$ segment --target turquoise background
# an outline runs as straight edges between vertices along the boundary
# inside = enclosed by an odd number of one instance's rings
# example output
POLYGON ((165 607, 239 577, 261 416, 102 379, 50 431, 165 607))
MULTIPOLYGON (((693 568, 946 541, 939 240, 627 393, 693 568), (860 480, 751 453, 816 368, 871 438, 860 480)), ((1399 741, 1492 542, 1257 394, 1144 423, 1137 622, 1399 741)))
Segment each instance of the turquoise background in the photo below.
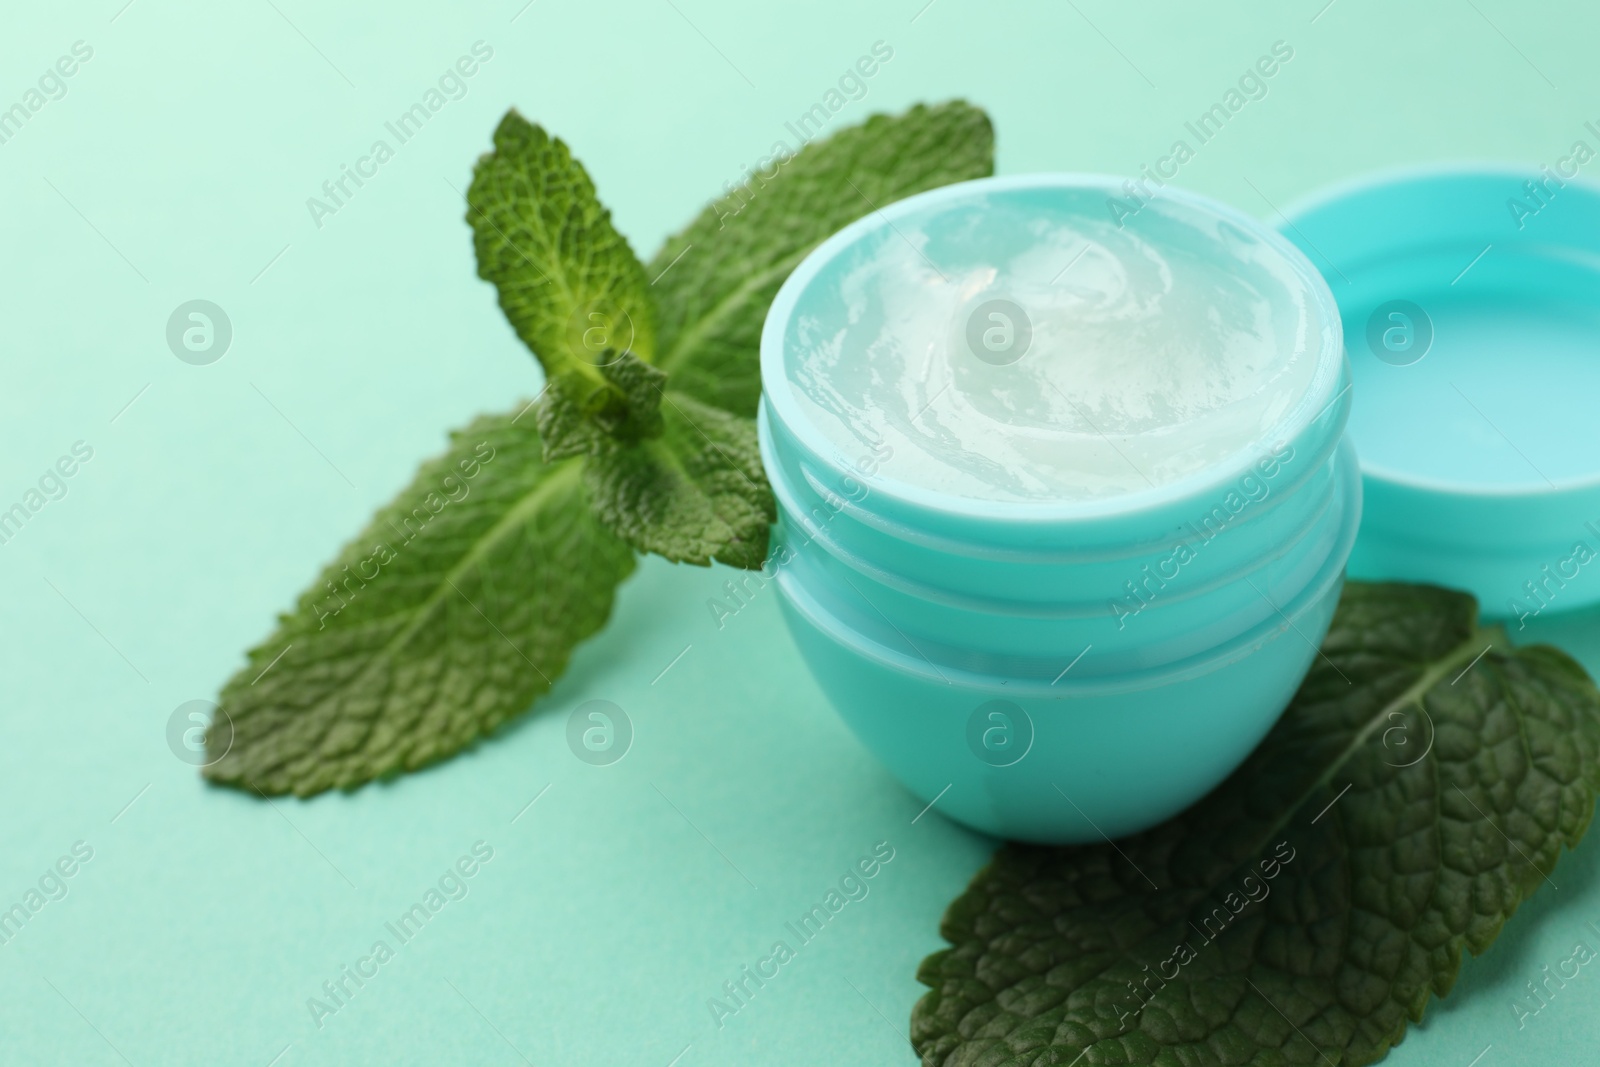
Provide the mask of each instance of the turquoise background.
MULTIPOLYGON (((1295 56, 1178 179, 1266 218, 1304 193, 1379 166, 1460 158, 1550 163, 1600 117, 1593 8, 1506 0, 1437 3, 989 4, 955 0, 757 5, 705 0, 335 6, 295 0, 10 5, 0 43, 0 107, 15 100, 78 39, 94 56, 0 151, 3 220, 0 502, 9 506, 80 439, 95 455, 0 553, 4 743, 0 748, 0 902, 16 900, 79 839, 94 856, 0 953, 0 1059, 7 1063, 281 1065, 367 1063, 905 1064, 916 963, 939 945, 937 919, 993 846, 921 808, 854 742, 806 676, 767 589, 719 630, 705 604, 733 574, 647 561, 623 589, 614 619, 531 717, 432 771, 347 794, 271 803, 208 787, 166 747, 166 720, 181 702, 211 697, 326 558, 470 416, 534 394, 540 377, 475 272, 460 192, 498 117, 513 104, 569 141, 641 254, 741 174, 878 39, 895 55, 833 122, 959 94, 989 109, 999 131, 998 170, 1133 171, 1156 158, 1277 39, 1295 56), (463 900, 451 903, 319 1031, 305 1005, 478 839, 495 849, 463 900), (717 1029, 705 1001, 786 933, 784 928, 880 840, 896 857, 744 1010, 717 1029), (479 39, 495 56, 320 230, 304 204, 479 39), (610 768, 579 763, 564 743, 565 713, 590 698, 615 700, 635 721, 634 749, 610 768), (225 359, 201 368, 175 360, 163 337, 171 310, 193 297, 221 304, 236 333, 225 359)), ((1600 1041, 1600 975, 1587 969, 1519 1031, 1509 1000, 1600 920, 1600 844, 1588 843, 1392 1057, 1393 1064, 1580 1063, 1600 1041)), ((1592 612, 1530 626, 1600 669, 1600 616, 1592 612)))

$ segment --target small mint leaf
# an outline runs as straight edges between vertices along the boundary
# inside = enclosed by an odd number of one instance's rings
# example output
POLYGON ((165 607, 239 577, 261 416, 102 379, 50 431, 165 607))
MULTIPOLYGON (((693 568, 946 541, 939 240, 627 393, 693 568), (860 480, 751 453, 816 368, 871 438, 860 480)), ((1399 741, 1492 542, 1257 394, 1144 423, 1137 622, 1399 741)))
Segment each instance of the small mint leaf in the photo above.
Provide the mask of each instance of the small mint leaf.
POLYGON ((564 143, 512 111, 507 112, 493 135, 494 150, 479 158, 467 197, 479 275, 496 286, 501 307, 517 333, 539 359, 550 379, 567 372, 576 372, 598 386, 605 381, 598 368, 606 350, 629 351, 647 360, 654 349, 655 312, 641 265, 598 198, 588 174, 564 143))
POLYGON ((614 450, 617 446, 660 435, 664 426, 660 410, 665 374, 631 354, 608 351, 599 369, 606 384, 597 387, 578 375, 564 374, 552 379, 540 400, 537 413, 539 431, 545 445, 544 458, 549 461, 580 455, 594 455, 614 450))
POLYGON ((647 269, 660 310, 657 364, 672 375, 675 389, 736 414, 754 417, 760 392, 759 341, 764 315, 782 282, 812 248, 851 221, 912 194, 951 183, 992 174, 994 133, 985 112, 959 100, 931 107, 919 105, 898 116, 876 115, 823 139, 789 147, 786 161, 774 160, 748 184, 710 204, 688 227, 666 241, 647 269))
POLYGON ((596 419, 590 403, 596 393, 615 394, 611 389, 598 389, 583 379, 567 375, 559 375, 549 380, 535 407, 535 418, 539 435, 543 442, 543 459, 550 463, 599 452, 614 444, 596 419))
POLYGON ((762 469, 753 420, 730 414, 687 396, 667 391, 662 409, 662 435, 592 456, 584 462, 595 513, 615 534, 640 551, 656 553, 674 561, 708 565, 712 559, 747 569, 759 568, 767 555, 769 526, 775 519, 775 503, 762 469))
POLYGON ((623 399, 619 420, 607 427, 620 439, 635 439, 660 435, 664 424, 660 413, 664 390, 668 375, 628 352, 624 352, 607 361, 601 368, 604 378, 621 392, 623 399))
POLYGON ((940 931, 952 947, 925 959, 917 978, 931 989, 913 1011, 911 1040, 925 1065, 1296 1063, 1358 1067, 1381 1060, 1433 998, 1451 990, 1465 951, 1480 954, 1588 829, 1600 788, 1600 694, 1578 664, 1551 647, 1514 648, 1500 629, 1478 629, 1472 597, 1432 587, 1349 583, 1319 658, 1281 721, 1240 769, 1197 805, 1160 827, 1113 844, 1067 848, 1004 846, 947 911, 940 931))
POLYGON ((208 738, 211 780, 265 793, 310 795, 332 788, 346 788, 447 757, 527 708, 564 671, 573 647, 606 623, 617 586, 635 567, 634 554, 592 516, 579 461, 545 464, 531 415, 483 416, 453 436, 446 453, 423 464, 412 483, 346 546, 225 687, 218 701, 232 728, 231 745, 215 724, 208 738))

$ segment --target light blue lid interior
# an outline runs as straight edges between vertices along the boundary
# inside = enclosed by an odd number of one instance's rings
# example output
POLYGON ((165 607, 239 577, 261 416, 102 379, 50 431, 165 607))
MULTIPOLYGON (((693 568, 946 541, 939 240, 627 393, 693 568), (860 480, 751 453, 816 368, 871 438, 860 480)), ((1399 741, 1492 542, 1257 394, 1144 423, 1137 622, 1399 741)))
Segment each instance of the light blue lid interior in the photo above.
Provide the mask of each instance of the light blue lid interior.
POLYGON ((1321 269, 1339 303, 1355 386, 1349 430, 1368 473, 1465 491, 1547 490, 1593 479, 1600 473, 1600 419, 1595 418, 1595 397, 1600 394, 1600 191, 1531 167, 1526 173, 1495 169, 1422 172, 1350 187, 1317 200, 1282 229, 1321 269))
POLYGON ((1333 190, 1291 212, 1280 228, 1322 271, 1339 306, 1354 385, 1348 432, 1362 461, 1366 514, 1350 570, 1359 577, 1428 581, 1473 591, 1488 614, 1516 618, 1600 601, 1600 580, 1582 570, 1600 547, 1600 418, 1595 417, 1595 397, 1600 394, 1600 189, 1569 178, 1578 161, 1569 157, 1550 167, 1433 169, 1383 176, 1333 190))

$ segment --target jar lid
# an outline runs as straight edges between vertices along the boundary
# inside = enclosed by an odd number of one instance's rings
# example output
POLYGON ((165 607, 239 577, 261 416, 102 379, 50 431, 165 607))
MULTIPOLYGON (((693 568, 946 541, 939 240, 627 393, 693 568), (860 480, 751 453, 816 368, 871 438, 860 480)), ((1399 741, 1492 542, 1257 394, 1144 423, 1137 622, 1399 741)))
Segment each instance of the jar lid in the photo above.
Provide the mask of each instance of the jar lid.
POLYGON ((1353 376, 1348 432, 1361 459, 1366 510, 1348 570, 1352 577, 1428 582, 1471 591, 1487 614, 1519 620, 1600 601, 1600 423, 1593 399, 1600 394, 1600 188, 1580 180, 1580 169, 1597 154, 1582 140, 1551 166, 1522 168, 1462 166, 1391 173, 1334 188, 1290 209, 1279 229, 1318 266, 1338 303, 1353 376))

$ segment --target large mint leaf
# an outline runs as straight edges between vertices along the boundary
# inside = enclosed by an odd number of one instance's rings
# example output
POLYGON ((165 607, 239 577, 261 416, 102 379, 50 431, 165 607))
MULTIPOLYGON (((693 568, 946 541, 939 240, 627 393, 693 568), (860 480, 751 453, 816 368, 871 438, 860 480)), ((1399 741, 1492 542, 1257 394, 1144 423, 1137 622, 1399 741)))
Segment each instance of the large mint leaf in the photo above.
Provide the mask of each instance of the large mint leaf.
POLYGON ((760 567, 767 553, 769 527, 775 518, 775 504, 760 461, 754 420, 736 416, 669 389, 660 408, 664 429, 660 436, 590 455, 585 464, 596 513, 615 533, 641 551, 656 553, 675 561, 706 565, 713 559, 749 570, 760 567))
POLYGON ((550 379, 574 374, 597 386, 605 383, 597 368, 627 350, 648 361, 654 349, 655 316, 643 269, 598 198, 588 174, 564 143, 512 110, 504 116, 493 136, 494 150, 479 158, 468 194, 467 219, 473 229, 479 276, 497 286, 501 308, 520 337, 538 357, 550 379))
POLYGON ((954 946, 927 958, 918 976, 930 989, 913 1011, 912 1041, 926 1065, 1143 1064, 1370 1064, 1384 1057, 1433 997, 1451 990, 1465 951, 1484 952, 1522 901, 1546 882, 1563 847, 1574 847, 1589 824, 1600 785, 1600 695, 1580 667, 1554 648, 1513 648, 1499 629, 1478 629, 1471 597, 1430 587, 1350 584, 1318 661, 1285 716, 1245 765, 1198 805, 1163 826, 1117 843, 1075 848, 1004 847, 945 915, 941 933, 954 946))
POLYGON ((987 176, 993 171, 993 131, 986 114, 962 101, 931 107, 919 105, 900 116, 875 115, 859 125, 806 145, 789 144, 790 158, 780 163, 776 158, 747 184, 708 206, 688 227, 665 243, 648 268, 660 313, 657 364, 671 375, 674 388, 735 414, 754 417, 760 392, 759 337, 766 312, 781 283, 811 249, 849 222, 911 194, 958 181, 987 176))
POLYGON ((579 460, 545 464, 531 413, 520 416, 483 416, 453 436, 447 452, 421 466, 413 482, 343 549, 224 689, 208 739, 208 778, 265 793, 312 794, 419 767, 452 754, 526 708, 563 672, 574 645, 603 626, 610 612, 616 585, 634 569, 634 553, 601 525, 591 513, 579 460))

